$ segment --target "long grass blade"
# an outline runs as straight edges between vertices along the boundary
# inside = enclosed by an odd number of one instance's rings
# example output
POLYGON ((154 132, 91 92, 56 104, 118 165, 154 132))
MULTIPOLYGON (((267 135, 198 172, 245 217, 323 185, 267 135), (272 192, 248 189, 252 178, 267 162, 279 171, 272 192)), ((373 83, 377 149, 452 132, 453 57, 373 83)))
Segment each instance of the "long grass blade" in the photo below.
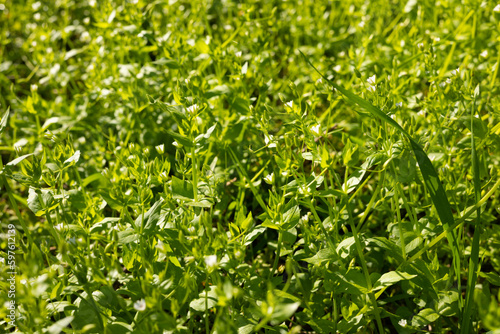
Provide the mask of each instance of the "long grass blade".
MULTIPOLYGON (((478 206, 477 210, 476 223, 475 227, 473 227, 474 231, 471 253, 469 260, 468 277, 465 304, 462 317, 461 333, 470 333, 472 317, 473 294, 477 278, 479 266, 480 227, 480 212, 481 210, 478 206)), ((474 99, 471 109, 471 152, 472 166, 475 203, 480 202, 480 194, 481 188, 479 176, 479 167, 474 135, 474 126, 473 122, 475 113, 475 101, 474 99)))

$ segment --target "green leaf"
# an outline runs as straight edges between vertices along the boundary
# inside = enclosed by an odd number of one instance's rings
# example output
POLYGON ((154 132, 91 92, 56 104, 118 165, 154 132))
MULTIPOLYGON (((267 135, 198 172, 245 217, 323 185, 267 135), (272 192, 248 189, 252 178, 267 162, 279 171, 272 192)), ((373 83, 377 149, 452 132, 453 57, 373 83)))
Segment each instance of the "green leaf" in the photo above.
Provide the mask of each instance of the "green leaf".
POLYGON ((255 226, 250 232, 246 234, 244 238, 244 242, 245 246, 248 246, 250 244, 260 235, 266 230, 266 227, 262 225, 258 225, 260 226, 255 226))
POLYGON ((173 59, 161 58, 153 62, 153 64, 158 65, 165 66, 172 69, 179 69, 180 67, 179 62, 173 59))
POLYGON ((359 294, 367 294, 369 291, 366 285, 366 280, 364 274, 360 270, 354 269, 350 269, 345 275, 340 272, 336 272, 333 274, 337 277, 339 285, 338 291, 341 292, 358 295, 359 294))
POLYGON ((418 275, 414 275, 403 272, 397 271, 391 271, 387 273, 385 273, 377 280, 373 286, 374 291, 382 289, 382 288, 390 286, 402 280, 408 280, 413 278, 417 276, 418 275))
POLYGON ((300 305, 300 302, 296 302, 294 303, 281 303, 276 306, 271 316, 271 324, 273 325, 277 325, 290 318, 296 311, 300 305))
POLYGON ((140 214, 135 221, 135 227, 139 229, 142 227, 146 232, 152 230, 157 224, 160 218, 161 205, 163 201, 161 198, 160 200, 153 204, 153 205, 144 215, 140 214))
POLYGON ((51 191, 46 189, 37 189, 30 187, 28 192, 29 194, 27 202, 28 206, 36 216, 40 216, 53 209, 59 205, 59 203, 54 204, 53 200, 53 196, 51 191))
POLYGON ((479 272, 479 276, 484 278, 491 284, 496 286, 500 286, 500 277, 497 273, 493 272, 486 273, 482 272, 479 272))
POLYGON ((6 166, 14 166, 18 164, 25 159, 30 156, 34 155, 34 153, 30 153, 19 157, 13 160, 6 164, 6 166))
POLYGON ((77 150, 71 157, 64 161, 64 164, 75 164, 79 161, 80 157, 80 153, 81 154, 79 150, 77 150))
POLYGON ((74 318, 71 324, 73 328, 79 330, 83 329, 86 325, 96 325, 95 329, 102 329, 99 325, 98 317, 100 317, 100 314, 97 314, 96 311, 88 301, 82 299, 79 304, 78 310, 74 314, 74 318))
POLYGON ((184 181, 174 176, 172 176, 172 181, 171 185, 173 197, 174 199, 189 200, 194 200, 193 185, 188 181, 184 181))
POLYGON ((130 227, 129 229, 122 231, 118 232, 118 241, 123 244, 127 244, 135 241, 139 239, 140 236, 132 229, 130 227))
POLYGON ((426 309, 421 310, 417 315, 413 317, 412 322, 412 326, 417 327, 419 327, 427 325, 435 321, 439 318, 439 314, 437 314, 434 310, 429 308, 424 308, 426 309))
POLYGON ((73 321, 74 317, 73 316, 69 316, 67 317, 62 319, 58 321, 52 325, 47 329, 47 333, 52 334, 58 334, 62 331, 73 321))
POLYGON ((215 286, 210 286, 209 288, 208 295, 204 289, 204 291, 200 293, 199 298, 195 299, 190 302, 189 306, 193 309, 200 312, 204 312, 206 310, 206 306, 210 309, 216 306, 218 301, 218 297, 216 291, 215 292, 216 288, 215 286), (207 306, 206 303, 206 296, 207 298, 207 306))
POLYGON ((126 323, 122 322, 113 322, 107 326, 107 330, 108 330, 110 334, 128 334, 133 332, 133 327, 130 325, 126 323))
POLYGON ((280 224, 282 229, 286 231, 291 229, 297 225, 300 219, 300 207, 297 205, 286 211, 283 215, 283 222, 280 224))
POLYGON ((351 167, 356 165, 359 159, 359 147, 351 142, 350 139, 347 139, 347 142, 343 150, 343 159, 344 165, 348 166, 352 166, 351 167))
POLYGON ((318 266, 322 264, 322 263, 326 261, 330 261, 334 260, 338 258, 336 254, 329 248, 326 248, 319 250, 314 256, 301 260, 318 266))
POLYGON ((176 142, 186 147, 190 147, 194 146, 193 142, 187 137, 178 133, 174 132, 170 130, 166 130, 167 134, 168 134, 175 139, 176 142))

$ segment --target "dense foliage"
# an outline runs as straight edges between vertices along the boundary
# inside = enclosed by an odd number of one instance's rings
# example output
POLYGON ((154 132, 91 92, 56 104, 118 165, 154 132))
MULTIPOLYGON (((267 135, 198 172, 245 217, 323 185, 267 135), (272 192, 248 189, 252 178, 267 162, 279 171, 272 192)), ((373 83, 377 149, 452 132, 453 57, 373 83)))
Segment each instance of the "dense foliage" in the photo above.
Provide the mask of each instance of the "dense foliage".
POLYGON ((330 1, 294 0, 289 1, 63 0, 48 1, 0 0, 0 216, 2 224, 0 327, 11 333, 316 333, 393 332, 473 333, 500 330, 500 93, 499 76, 500 6, 491 1, 406 1, 362 0, 330 1), (9 316, 11 260, 15 261, 15 322, 9 316), (15 256, 9 257, 9 238, 15 239, 15 256))

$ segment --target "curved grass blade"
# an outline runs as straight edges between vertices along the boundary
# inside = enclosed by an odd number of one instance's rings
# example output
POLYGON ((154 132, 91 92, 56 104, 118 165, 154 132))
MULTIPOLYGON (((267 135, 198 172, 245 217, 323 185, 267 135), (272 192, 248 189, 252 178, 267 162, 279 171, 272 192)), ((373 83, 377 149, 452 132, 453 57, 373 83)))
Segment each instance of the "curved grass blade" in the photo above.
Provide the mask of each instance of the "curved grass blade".
MULTIPOLYGON (((450 204, 437 173, 428 157, 419 144, 394 120, 387 115, 381 110, 366 100, 356 95, 350 91, 326 78, 322 73, 317 70, 303 53, 299 50, 305 60, 313 69, 336 89, 342 93, 350 101, 356 104, 384 122, 390 124, 407 137, 412 147, 413 152, 416 158, 424 180, 425 184, 445 231, 449 230, 449 227, 454 225, 454 219, 450 204)), ((454 230, 446 234, 452 251, 455 271, 458 278, 460 273, 460 259, 458 242, 454 230)))

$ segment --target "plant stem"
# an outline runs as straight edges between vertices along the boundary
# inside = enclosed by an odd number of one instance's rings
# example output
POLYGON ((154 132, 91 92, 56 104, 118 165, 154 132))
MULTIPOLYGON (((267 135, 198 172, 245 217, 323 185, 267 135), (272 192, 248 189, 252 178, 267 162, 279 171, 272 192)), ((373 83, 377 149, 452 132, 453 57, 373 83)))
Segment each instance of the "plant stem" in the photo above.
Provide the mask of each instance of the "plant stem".
POLYGON ((193 189, 194 199, 196 203, 198 200, 198 191, 197 193, 198 184, 197 161, 195 157, 195 147, 193 144, 193 146, 191 149, 192 169, 193 183, 193 189))
POLYGON ((282 243, 283 233, 281 229, 278 231, 279 235, 278 238, 278 242, 276 252, 276 254, 271 272, 270 273, 269 280, 273 277, 276 270, 277 269, 280 256, 281 249, 282 243))

